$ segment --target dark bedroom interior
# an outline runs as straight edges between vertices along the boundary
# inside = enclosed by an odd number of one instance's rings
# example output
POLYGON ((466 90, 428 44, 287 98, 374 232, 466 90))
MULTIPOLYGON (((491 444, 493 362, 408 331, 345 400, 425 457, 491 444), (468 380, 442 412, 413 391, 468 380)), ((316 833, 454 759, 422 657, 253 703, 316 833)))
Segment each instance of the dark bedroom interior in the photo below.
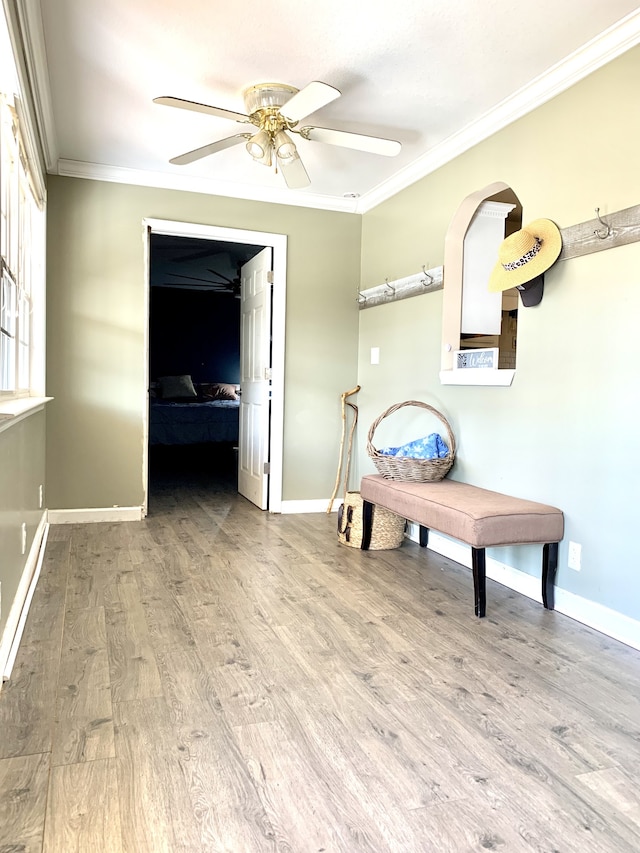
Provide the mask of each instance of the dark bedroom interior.
POLYGON ((240 270, 243 264, 259 251, 260 247, 173 236, 152 234, 150 256, 149 339, 149 499, 160 489, 166 492, 188 481, 203 488, 219 487, 236 488, 240 365, 240 270))

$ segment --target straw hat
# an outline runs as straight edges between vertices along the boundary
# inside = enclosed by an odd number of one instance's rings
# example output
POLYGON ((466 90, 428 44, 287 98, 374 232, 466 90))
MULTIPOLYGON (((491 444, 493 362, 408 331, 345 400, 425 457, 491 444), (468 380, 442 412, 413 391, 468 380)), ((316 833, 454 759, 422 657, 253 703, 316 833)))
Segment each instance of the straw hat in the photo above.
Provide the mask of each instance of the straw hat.
POLYGON ((505 238, 498 250, 498 261, 492 271, 488 285, 489 291, 494 292, 502 291, 525 284, 542 275, 557 259, 562 248, 562 239, 560 231, 556 224, 548 219, 538 219, 505 238))

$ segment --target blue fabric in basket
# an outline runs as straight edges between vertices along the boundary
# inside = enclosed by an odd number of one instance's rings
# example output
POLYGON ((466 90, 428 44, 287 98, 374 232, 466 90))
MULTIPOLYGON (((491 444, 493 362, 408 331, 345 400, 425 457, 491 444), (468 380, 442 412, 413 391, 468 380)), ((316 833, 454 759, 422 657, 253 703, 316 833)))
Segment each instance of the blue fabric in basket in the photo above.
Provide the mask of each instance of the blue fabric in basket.
POLYGON ((380 454, 398 457, 407 457, 427 459, 443 458, 449 455, 449 449, 441 437, 438 433, 432 433, 426 437, 420 438, 398 447, 390 447, 379 450, 380 454))

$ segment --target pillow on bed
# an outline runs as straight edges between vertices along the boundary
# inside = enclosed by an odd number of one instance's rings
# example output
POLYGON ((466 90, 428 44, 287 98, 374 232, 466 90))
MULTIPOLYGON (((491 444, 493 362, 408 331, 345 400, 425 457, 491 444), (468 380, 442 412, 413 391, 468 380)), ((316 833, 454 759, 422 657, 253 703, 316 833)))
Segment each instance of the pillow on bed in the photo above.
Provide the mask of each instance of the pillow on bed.
POLYGON ((158 380, 160 390, 160 394, 163 399, 194 399, 198 397, 190 375, 178 375, 176 376, 170 376, 160 377, 158 380))
POLYGON ((237 391, 238 386, 230 383, 202 383, 200 386, 200 392, 202 400, 230 400, 237 401, 239 398, 237 391))

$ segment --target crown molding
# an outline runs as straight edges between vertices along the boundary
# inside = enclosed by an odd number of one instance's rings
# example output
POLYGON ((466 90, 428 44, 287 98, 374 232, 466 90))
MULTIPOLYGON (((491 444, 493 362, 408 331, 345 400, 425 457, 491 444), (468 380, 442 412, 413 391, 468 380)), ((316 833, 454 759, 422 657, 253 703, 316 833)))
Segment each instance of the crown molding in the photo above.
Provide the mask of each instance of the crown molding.
POLYGON ((43 160, 47 171, 54 169, 58 159, 57 137, 54 120, 41 10, 39 0, 14 0, 20 24, 24 59, 29 83, 29 97, 35 117, 43 160))
POLYGON ((45 161, 49 172, 60 175, 217 195, 227 197, 335 211, 363 214, 380 204, 572 86, 640 42, 640 9, 634 11, 548 70, 477 120, 442 142, 387 180, 357 199, 346 199, 240 184, 233 184, 212 180, 67 160, 59 160, 39 0, 15 0, 22 21, 26 56, 45 161))
POLYGON ((640 9, 631 13, 552 67, 474 122, 446 139, 431 150, 360 198, 357 205, 357 212, 363 214, 444 165, 471 148, 566 90, 598 69, 640 43, 640 9))
POLYGON ((357 200, 317 195, 308 195, 284 188, 278 189, 225 182, 193 176, 186 176, 70 160, 60 159, 54 172, 60 176, 73 177, 190 192, 194 192, 218 196, 340 212, 356 213, 357 200))

